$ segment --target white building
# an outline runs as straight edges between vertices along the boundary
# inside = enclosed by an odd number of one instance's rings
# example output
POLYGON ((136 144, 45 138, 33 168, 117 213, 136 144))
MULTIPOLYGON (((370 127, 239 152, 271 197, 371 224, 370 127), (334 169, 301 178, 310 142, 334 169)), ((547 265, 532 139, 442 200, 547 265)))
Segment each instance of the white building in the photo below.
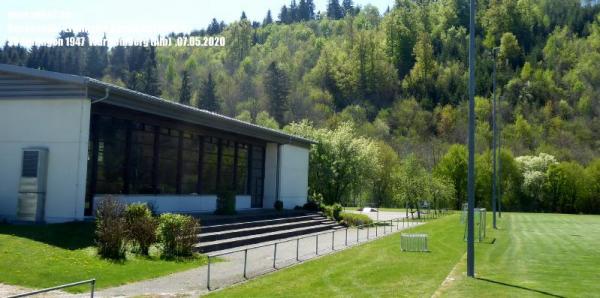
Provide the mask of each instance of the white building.
POLYGON ((0 220, 38 220, 48 222, 60 222, 83 219, 92 215, 95 200, 110 194, 127 202, 151 202, 158 212, 211 212, 215 210, 218 190, 226 189, 236 192, 236 209, 273 208, 276 199, 283 201, 285 209, 303 205, 307 198, 309 140, 113 85, 86 77, 58 73, 0 64, 0 220))

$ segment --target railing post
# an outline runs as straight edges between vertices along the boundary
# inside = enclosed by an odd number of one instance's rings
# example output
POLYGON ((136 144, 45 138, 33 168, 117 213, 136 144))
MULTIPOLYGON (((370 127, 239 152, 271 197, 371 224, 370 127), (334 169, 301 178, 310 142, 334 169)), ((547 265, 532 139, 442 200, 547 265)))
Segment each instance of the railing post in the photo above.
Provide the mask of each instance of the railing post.
POLYGON ((396 230, 400 229, 399 228, 399 219, 396 219, 396 230))
POLYGON ((277 249, 277 247, 278 243, 275 243, 274 248, 273 263, 273 268, 276 269, 277 269, 276 266, 277 249))
POLYGON ((345 233, 345 246, 348 246, 348 228, 346 228, 345 233))
POLYGON ((376 229, 376 239, 378 236, 378 226, 379 226, 376 222, 376 227, 375 225, 376 229))
POLYGON ((244 261, 243 276, 245 279, 249 279, 247 277, 247 257, 248 249, 245 249, 244 252, 244 261))
POLYGON ((357 233, 356 237, 357 235, 356 239, 356 243, 359 243, 359 232, 360 230, 358 225, 356 228, 356 235, 357 233))
POLYGON ((370 238, 370 226, 367 226, 367 240, 371 239, 370 238))
POLYGON ((332 243, 331 241, 332 247, 331 246, 332 251, 336 250, 334 248, 335 235, 335 231, 336 230, 332 231, 332 243))
POLYGON ((210 279, 211 265, 211 261, 210 263, 211 258, 212 257, 208 256, 207 273, 207 288, 209 291, 211 290, 210 285, 210 279))
POLYGON ((93 298, 94 298, 95 287, 95 283, 96 281, 94 278, 91 282, 91 288, 90 297, 93 298))
POLYGON ((317 256, 318 254, 318 244, 319 234, 316 235, 315 250, 317 256))
POLYGON ((391 219, 390 222, 390 232, 393 232, 393 223, 391 219))
POLYGON ((297 262, 301 261, 299 259, 299 244, 300 238, 297 238, 296 245, 297 243, 296 250, 296 260, 297 262))

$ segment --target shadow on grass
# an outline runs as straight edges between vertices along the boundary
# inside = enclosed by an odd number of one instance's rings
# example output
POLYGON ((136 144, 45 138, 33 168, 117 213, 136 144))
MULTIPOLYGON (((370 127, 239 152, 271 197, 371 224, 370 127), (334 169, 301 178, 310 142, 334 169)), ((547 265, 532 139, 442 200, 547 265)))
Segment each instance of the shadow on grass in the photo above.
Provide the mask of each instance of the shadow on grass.
POLYGON ((12 225, 10 224, 0 224, 0 234, 9 235, 24 238, 69 250, 81 249, 94 245, 94 222, 71 222, 73 223, 51 224, 12 225))
POLYGON ((510 284, 485 278, 478 277, 477 280, 479 280, 500 285, 524 290, 552 297, 564 298, 565 296, 558 295, 548 292, 542 290, 538 290, 525 287, 517 285, 510 284))

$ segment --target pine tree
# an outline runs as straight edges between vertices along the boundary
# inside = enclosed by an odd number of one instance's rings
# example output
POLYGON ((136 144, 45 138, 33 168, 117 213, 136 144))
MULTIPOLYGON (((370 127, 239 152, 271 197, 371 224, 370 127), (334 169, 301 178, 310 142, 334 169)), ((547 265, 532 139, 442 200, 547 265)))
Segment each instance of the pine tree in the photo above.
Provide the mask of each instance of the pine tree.
POLYGON ((291 19, 290 13, 286 5, 284 5, 281 9, 279 17, 281 23, 288 24, 289 24, 293 21, 291 19))
POLYGON ((291 23, 299 21, 299 9, 297 5, 296 0, 292 0, 290 4, 289 13, 291 21, 290 23, 291 23))
POLYGON ((290 84, 289 79, 285 71, 279 68, 275 62, 271 62, 267 69, 264 82, 265 88, 270 105, 269 106, 270 113, 278 123, 283 124, 285 113, 288 109, 288 96, 290 92, 290 84))
POLYGON ((156 51, 155 47, 150 47, 149 54, 145 63, 144 68, 144 93, 155 96, 160 96, 161 92, 158 77, 157 70, 156 51))
POLYGON ((271 14, 271 10, 268 10, 267 14, 264 20, 263 19, 263 23, 262 26, 264 27, 268 25, 273 23, 272 15, 271 14))
POLYGON ((242 16, 241 14, 240 20, 247 20, 247 17, 244 11, 242 11, 242 16))
POLYGON ((189 105, 191 100, 191 91, 190 80, 189 75, 187 70, 184 70, 182 74, 182 80, 180 92, 179 97, 179 102, 186 105, 189 105))
POLYGON ((202 87, 201 92, 198 92, 198 96, 197 100, 198 108, 199 108, 214 112, 219 112, 219 105, 218 100, 216 96, 216 85, 211 72, 209 72, 207 78, 202 87))
POLYGON ((330 0, 327 9, 327 16, 329 19, 333 19, 335 20, 343 18, 343 11, 341 6, 340 5, 338 0, 330 0))
POLYGON ((211 22, 208 26, 206 30, 207 35, 215 35, 221 33, 221 27, 218 21, 214 18, 213 18, 211 22))
POLYGON ((128 67, 125 47, 121 46, 116 46, 111 49, 110 54, 110 61, 109 74, 114 78, 122 80, 120 81, 125 81, 127 77, 127 71, 128 67))
POLYGON ((352 0, 343 0, 342 4, 343 10, 344 15, 355 15, 355 10, 354 5, 352 0))
POLYGON ((298 10, 298 17, 299 21, 308 21, 310 18, 310 16, 308 4, 306 0, 300 0, 298 10))

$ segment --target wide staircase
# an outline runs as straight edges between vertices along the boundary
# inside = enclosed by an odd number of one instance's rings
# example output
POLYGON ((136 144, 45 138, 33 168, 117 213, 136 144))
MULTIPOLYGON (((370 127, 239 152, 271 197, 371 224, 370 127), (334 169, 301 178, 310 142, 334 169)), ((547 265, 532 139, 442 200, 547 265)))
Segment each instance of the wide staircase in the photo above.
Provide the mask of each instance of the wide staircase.
POLYGON ((337 222, 333 221, 318 213, 305 212, 301 211, 289 211, 284 213, 276 212, 257 214, 241 214, 234 216, 210 218, 200 218, 202 227, 201 232, 198 236, 199 242, 195 247, 201 252, 205 253, 233 249, 244 246, 251 245, 257 245, 262 243, 338 229, 343 228, 337 222))

